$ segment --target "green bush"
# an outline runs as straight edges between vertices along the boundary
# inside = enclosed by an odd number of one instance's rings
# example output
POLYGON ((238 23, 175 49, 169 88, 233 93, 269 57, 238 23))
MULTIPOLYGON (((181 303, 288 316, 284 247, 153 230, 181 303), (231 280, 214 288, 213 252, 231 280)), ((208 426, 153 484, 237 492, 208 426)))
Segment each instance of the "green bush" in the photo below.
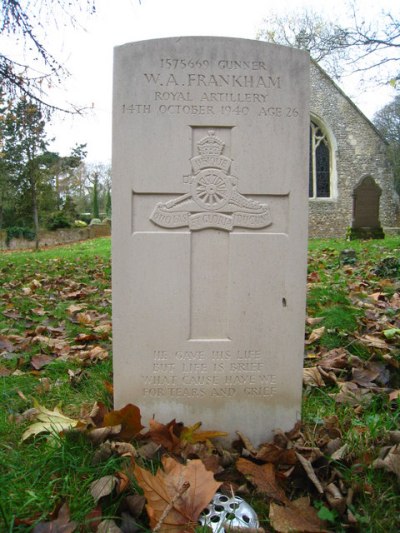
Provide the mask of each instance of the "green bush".
POLYGON ((72 225, 71 221, 67 214, 62 211, 58 211, 51 214, 49 216, 47 220, 47 224, 46 225, 49 230, 55 230, 63 228, 70 228, 72 225))
POLYGON ((28 240, 33 241, 34 240, 36 235, 34 230, 30 228, 22 227, 18 226, 8 227, 7 230, 6 243, 8 247, 12 238, 24 238, 28 240))
POLYGON ((90 224, 91 218, 91 213, 80 213, 79 216, 79 220, 86 222, 88 224, 90 224))
POLYGON ((87 227, 88 224, 85 221, 81 220, 75 220, 73 226, 77 228, 82 228, 87 227))

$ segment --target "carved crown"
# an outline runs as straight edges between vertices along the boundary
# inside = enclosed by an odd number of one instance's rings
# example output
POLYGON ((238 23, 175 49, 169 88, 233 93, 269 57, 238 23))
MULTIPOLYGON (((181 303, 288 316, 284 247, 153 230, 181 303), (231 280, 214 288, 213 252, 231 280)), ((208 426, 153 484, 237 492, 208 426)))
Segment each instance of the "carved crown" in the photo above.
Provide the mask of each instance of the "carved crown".
POLYGON ((200 140, 197 144, 200 155, 221 155, 223 151, 225 144, 222 140, 217 137, 214 130, 209 130, 208 135, 200 140))

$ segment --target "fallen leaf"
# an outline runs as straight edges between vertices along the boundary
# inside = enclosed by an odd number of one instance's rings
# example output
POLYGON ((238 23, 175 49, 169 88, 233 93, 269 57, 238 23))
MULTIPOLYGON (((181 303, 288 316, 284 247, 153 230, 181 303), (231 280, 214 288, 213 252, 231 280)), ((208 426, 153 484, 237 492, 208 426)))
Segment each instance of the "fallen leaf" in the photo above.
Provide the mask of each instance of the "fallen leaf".
POLYGON ((189 461, 187 465, 183 465, 171 458, 163 456, 162 460, 163 468, 158 470, 155 477, 148 471, 135 464, 134 473, 138 483, 143 490, 147 501, 146 507, 150 520, 150 525, 153 530, 163 517, 162 523, 159 528, 160 532, 175 531, 194 531, 200 514, 211 500, 221 484, 215 481, 212 473, 208 471, 200 460, 189 461))
POLYGON ((271 463, 276 464, 292 465, 297 463, 297 459, 295 451, 292 449, 288 449, 282 448, 274 444, 267 443, 262 445, 257 453, 256 452, 255 458, 262 461, 271 463))
POLYGON ((120 410, 114 410, 104 415, 103 426, 112 426, 121 425, 121 430, 119 434, 119 438, 125 440, 132 440, 143 428, 141 421, 140 409, 136 406, 132 404, 128 404, 120 410))
POLYGON ((316 387, 324 387, 325 383, 317 367, 313 367, 309 368, 304 368, 303 371, 303 381, 304 385, 306 385, 316 387))
POLYGON ((122 426, 120 424, 116 426, 108 426, 100 428, 96 428, 88 432, 88 437, 92 443, 97 445, 103 442, 110 437, 115 436, 120 434, 122 426))
POLYGON ((397 477, 400 481, 400 445, 398 444, 390 448, 388 452, 383 459, 381 458, 376 459, 373 463, 373 468, 377 469, 381 468, 389 472, 393 472, 397 477))
POLYGON ((76 304, 71 304, 66 310, 68 314, 73 315, 81 311, 87 307, 87 305, 86 304, 82 304, 74 305, 76 304))
POLYGON ((395 400, 400 397, 400 389, 399 389, 392 391, 389 395, 389 401, 391 402, 395 400))
POLYGON ((391 443, 396 444, 400 444, 400 430, 396 430, 392 431, 388 431, 391 443))
POLYGON ((306 533, 326 533, 325 523, 318 517, 316 509, 310 506, 309 498, 304 497, 296 500, 285 506, 278 505, 273 502, 270 504, 269 519, 274 530, 280 533, 291 533, 295 532, 306 533))
POLYGON ((123 533, 122 531, 116 524, 113 520, 105 520, 100 523, 97 529, 97 533, 123 533))
POLYGON ((146 433, 146 437, 149 437, 153 442, 162 446, 167 450, 171 452, 175 451, 180 448, 181 444, 179 437, 174 433, 174 430, 178 425, 174 419, 165 425, 160 423, 153 419, 151 419, 149 423, 150 430, 146 433))
POLYGON ((318 362, 318 366, 320 366, 327 370, 338 369, 345 369, 348 365, 348 359, 349 355, 347 351, 343 348, 335 348, 324 354, 318 362))
POLYGON ((97 326, 92 330, 100 337, 100 338, 104 340, 109 338, 111 334, 112 330, 112 326, 108 323, 109 324, 105 324, 97 326))
POLYGON ((15 348, 13 344, 9 339, 9 338, 1 334, 0 335, 0 351, 3 350, 4 350, 8 352, 13 352, 15 348))
POLYGON ((309 337, 306 341, 305 343, 306 345, 311 344, 316 341, 320 339, 323 335, 325 331, 325 326, 322 326, 322 327, 314 329, 311 333, 309 337))
POLYGON ((236 463, 237 470, 249 478, 250 482, 256 486, 259 492, 265 494, 269 497, 279 502, 286 503, 289 501, 286 496, 283 489, 279 485, 276 478, 274 465, 270 463, 259 465, 241 457, 236 463))
POLYGON ((128 495, 125 500, 129 509, 130 514, 138 519, 141 514, 142 514, 146 501, 144 496, 137 494, 133 494, 135 495, 128 495))
POLYGON ((70 521, 70 513, 69 508, 67 502, 59 509, 58 515, 56 519, 49 522, 38 522, 33 529, 33 533, 71 533, 75 531, 78 525, 75 521, 70 521))
POLYGON ((339 393, 331 395, 337 403, 347 403, 353 406, 357 406, 366 401, 370 400, 372 396, 369 389, 365 389, 359 388, 357 384, 352 382, 338 382, 339 388, 340 389, 339 393))
POLYGON ((357 337, 360 341, 368 346, 383 350, 389 350, 390 346, 382 339, 376 336, 370 335, 365 335, 361 337, 357 337))
POLYGON ((306 320, 307 325, 314 326, 312 325, 316 325, 320 323, 324 320, 324 317, 307 317, 306 320))
POLYGON ((54 361, 54 357, 49 356, 44 354, 40 354, 32 357, 30 363, 32 367, 36 370, 39 370, 50 363, 54 361))
POLYGON ((324 490, 319 480, 316 475, 312 466, 311 462, 309 461, 300 454, 296 453, 298 459, 302 465, 307 474, 307 475, 317 489, 320 494, 324 494, 324 490))
POLYGON ((118 495, 125 491, 129 485, 130 481, 128 477, 124 472, 120 471, 121 472, 117 472, 116 476, 118 481, 117 488, 117 493, 118 495))
POLYGON ((111 494, 115 487, 118 482, 118 478, 116 476, 108 475, 94 481, 90 485, 90 492, 94 499, 96 503, 103 497, 111 494))
POLYGON ((89 527, 90 531, 97 532, 99 526, 101 522, 102 516, 102 509, 100 505, 98 505, 90 511, 86 516, 85 518, 85 522, 88 526, 89 527))
POLYGON ((383 331, 384 336, 388 339, 393 339, 396 335, 400 335, 400 328, 391 328, 383 331))
POLYGON ((197 431, 201 426, 201 421, 191 426, 183 428, 179 438, 181 442, 191 444, 199 442, 203 442, 215 438, 223 437, 227 436, 227 433, 218 431, 197 431))
POLYGON ((137 456, 137 452, 133 445, 129 443, 125 442, 112 442, 111 445, 111 449, 121 456, 128 457, 128 456, 135 457, 137 456))
POLYGON ((54 436, 64 431, 69 430, 77 426, 79 422, 64 415, 61 412, 58 407, 51 411, 42 406, 35 401, 34 400, 34 405, 37 410, 36 418, 40 422, 36 422, 25 431, 22 437, 22 442, 32 436, 35 436, 41 433, 47 432, 54 436))
POLYGON ((83 343, 87 343, 93 341, 98 340, 98 336, 96 334, 92 333, 86 334, 88 333, 80 333, 74 338, 75 342, 83 343))
POLYGON ((8 376, 12 374, 12 372, 11 370, 7 368, 2 365, 0 365, 0 377, 4 377, 8 376))

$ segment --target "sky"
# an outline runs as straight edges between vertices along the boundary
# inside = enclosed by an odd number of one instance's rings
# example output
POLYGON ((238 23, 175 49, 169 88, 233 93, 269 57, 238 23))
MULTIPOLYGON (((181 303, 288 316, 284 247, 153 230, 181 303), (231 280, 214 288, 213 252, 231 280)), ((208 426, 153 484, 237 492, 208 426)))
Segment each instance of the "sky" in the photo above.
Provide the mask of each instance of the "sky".
MULTIPOLYGON (((280 13, 291 12, 304 6, 329 16, 333 10, 337 14, 344 13, 344 0, 245 0, 134 0, 96 0, 96 15, 79 13, 80 27, 72 28, 68 25, 48 29, 46 40, 55 56, 63 62, 71 74, 63 83, 60 90, 53 89, 52 99, 60 106, 66 101, 89 109, 83 116, 69 117, 56 114, 47 133, 55 139, 49 147, 65 156, 76 143, 87 143, 88 162, 110 162, 111 156, 112 57, 114 47, 124 43, 172 36, 201 35, 235 37, 255 39, 264 19, 271 10, 280 13)), ((345 82, 342 87, 369 118, 395 95, 389 88, 361 93, 345 82)), ((364 9, 376 11, 378 2, 370 0, 358 0, 364 9)), ((392 0, 380 0, 379 6, 390 5, 392 0)))

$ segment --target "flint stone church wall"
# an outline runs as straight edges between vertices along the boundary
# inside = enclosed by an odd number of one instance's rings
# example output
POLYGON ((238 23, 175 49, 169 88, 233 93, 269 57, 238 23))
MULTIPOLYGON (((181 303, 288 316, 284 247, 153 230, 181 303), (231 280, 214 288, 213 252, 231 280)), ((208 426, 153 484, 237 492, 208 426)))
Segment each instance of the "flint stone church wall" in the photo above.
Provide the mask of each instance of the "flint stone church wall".
POLYGON ((358 183, 367 176, 371 176, 382 189, 380 201, 380 220, 383 227, 395 227, 400 225, 399 214, 399 198, 395 192, 392 172, 386 156, 387 144, 374 126, 356 106, 316 63, 311 62, 311 118, 324 128, 330 141, 333 157, 331 164, 331 198, 318 198, 309 200, 309 237, 344 237, 352 224, 353 208, 353 192, 358 183))

